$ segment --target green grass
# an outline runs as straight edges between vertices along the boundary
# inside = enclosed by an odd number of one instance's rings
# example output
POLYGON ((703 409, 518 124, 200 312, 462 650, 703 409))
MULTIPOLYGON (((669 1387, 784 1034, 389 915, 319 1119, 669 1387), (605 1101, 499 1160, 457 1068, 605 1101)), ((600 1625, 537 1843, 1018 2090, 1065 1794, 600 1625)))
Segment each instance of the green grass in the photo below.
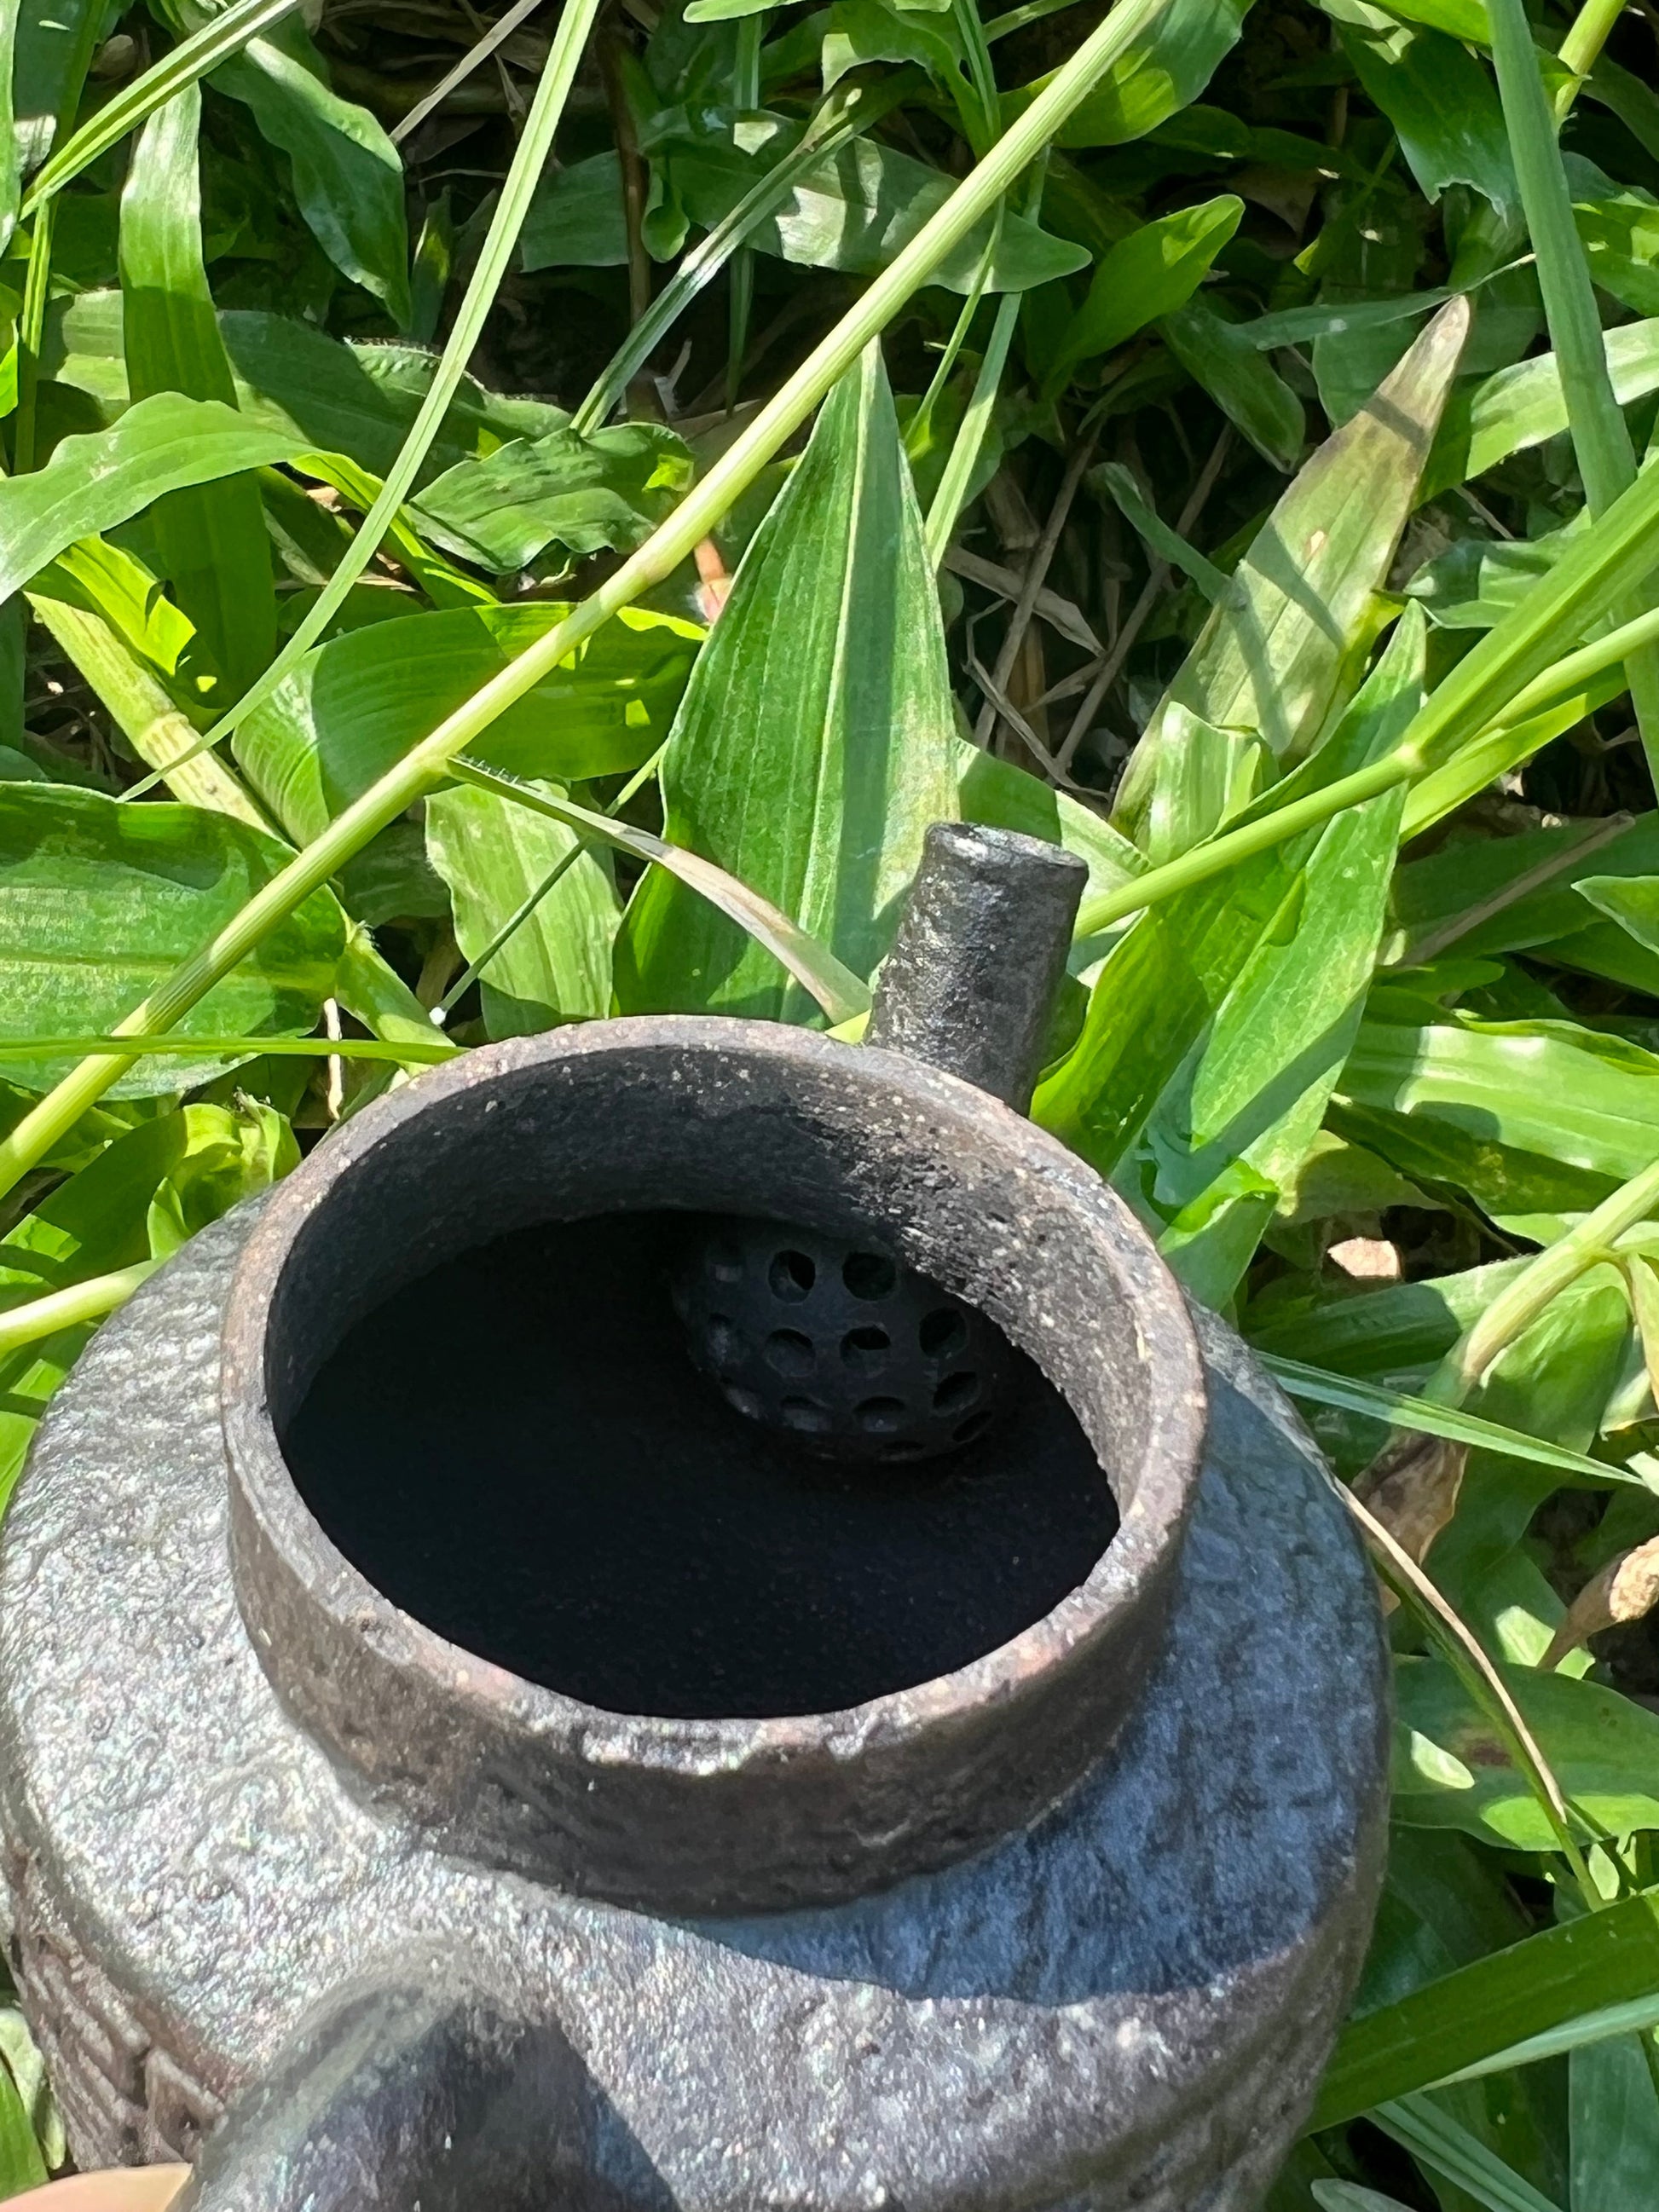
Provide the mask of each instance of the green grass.
MULTIPOLYGON (((1356 2014, 1270 2210, 1647 2212, 1659 2174, 1657 1626, 1594 1611, 1618 1561, 1659 1539, 1659 100, 1653 13, 1480 0, 1121 0, 988 14, 867 0, 750 9, 550 0, 428 104, 485 27, 466 5, 191 8, 24 4, 0 45, 17 124, 0 155, 0 1498, 52 1386, 174 1237, 279 1176, 389 1083, 500 1036, 623 1012, 731 1012, 835 1027, 851 1048, 927 822, 956 812, 1062 838, 1091 866, 1064 1018, 1033 1111, 1131 1198, 1183 1283, 1257 1344, 1373 1514, 1408 1709, 1387 1897, 1356 2014), (1369 1472, 1393 1432, 1440 1525, 1403 1559, 1369 1472), (1499 1762, 1461 1794, 1435 1737, 1485 1721, 1499 1762)), ((63 2155, 15 2022, 0 2045, 0 2191, 25 2187, 63 2155)))

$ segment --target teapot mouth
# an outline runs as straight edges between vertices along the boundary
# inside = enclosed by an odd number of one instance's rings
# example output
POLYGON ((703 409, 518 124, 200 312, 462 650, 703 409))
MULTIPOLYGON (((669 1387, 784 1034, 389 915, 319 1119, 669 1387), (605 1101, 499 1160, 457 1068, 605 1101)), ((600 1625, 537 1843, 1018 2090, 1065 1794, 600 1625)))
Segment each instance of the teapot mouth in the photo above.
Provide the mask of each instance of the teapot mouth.
POLYGON ((692 1913, 777 1909, 853 1896, 961 1857, 1040 1815, 1093 1763, 1137 1702, 1161 1642, 1202 1458, 1207 1412, 1200 1353, 1181 1291, 1130 1210, 1081 1161, 1008 1108, 960 1079, 877 1047, 850 1048, 777 1024, 675 1017, 617 1020, 483 1048, 403 1088, 338 1131, 270 1198, 239 1262, 225 1324, 221 1392, 231 1477, 230 1546, 238 1601, 263 1667, 291 1715, 368 1791, 412 1814, 442 1849, 616 1902, 692 1913), (713 1718, 615 1711, 495 1665, 403 1611, 335 1545, 301 1494, 284 1447, 316 1376, 356 1323, 445 1261, 529 1225, 663 1211, 755 1216, 835 1234, 875 1232, 902 1261, 987 1315, 1065 1401, 1112 1490, 1119 1527, 1079 1583, 1020 1632, 951 1671, 833 1711, 713 1718))

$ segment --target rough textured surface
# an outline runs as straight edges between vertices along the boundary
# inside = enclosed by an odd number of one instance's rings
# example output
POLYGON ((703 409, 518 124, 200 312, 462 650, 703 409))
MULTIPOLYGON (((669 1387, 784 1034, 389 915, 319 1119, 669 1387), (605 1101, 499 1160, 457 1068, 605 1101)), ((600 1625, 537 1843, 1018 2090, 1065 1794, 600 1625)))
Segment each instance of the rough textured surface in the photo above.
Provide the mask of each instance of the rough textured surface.
POLYGON ((348 1985, 305 2020, 272 2069, 237 2103, 177 2203, 176 2212, 547 2212, 590 2203, 592 2108, 587 2076, 555 2022, 527 2022, 501 2008, 491 1991, 474 1986, 466 1961, 453 1949, 417 1947, 371 1983, 348 1985))
POLYGON ((1385 1705, 1382 1646, 1368 1574, 1322 1470, 1285 1407, 1224 1329, 1204 1323, 1212 1413, 1209 1449, 1164 1651, 1113 1747, 1054 1813, 969 1860, 839 1905, 741 1918, 668 1920, 589 1901, 446 1856, 367 1799, 284 1713, 241 1628, 226 1563, 227 1488, 216 1374, 220 1311, 246 1214, 203 1234, 100 1334, 50 1417, 9 1520, 0 1563, 0 1787, 20 1979, 63 2098, 76 2155, 91 2163, 190 2154, 221 2100, 274 2061, 301 2013, 412 1941, 453 1941, 525 2020, 556 2019, 584 2065, 585 2187, 559 2201, 727 2211, 1099 2206, 1102 2212, 1243 2212, 1267 2182, 1306 2106, 1357 1971, 1381 1873, 1385 1705))
POLYGON ((986 825, 941 822, 928 829, 921 864, 878 983, 866 1041, 950 1071, 1023 1113, 1028 1106, 1042 1060, 1050 1009, 1065 967, 1073 922, 1088 877, 1085 863, 1054 843, 986 825))

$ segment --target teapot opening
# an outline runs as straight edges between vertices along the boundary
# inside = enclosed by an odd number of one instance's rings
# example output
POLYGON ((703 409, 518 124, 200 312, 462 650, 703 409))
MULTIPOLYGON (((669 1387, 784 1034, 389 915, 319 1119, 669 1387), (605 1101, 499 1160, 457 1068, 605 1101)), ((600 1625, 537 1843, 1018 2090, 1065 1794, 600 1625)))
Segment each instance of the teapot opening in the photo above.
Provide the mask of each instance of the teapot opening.
MULTIPOLYGON (((995 1411, 983 1427, 962 1416, 949 1457, 827 1457, 813 1436, 734 1409, 744 1393, 720 1387, 684 1320, 685 1257, 709 1231, 696 1217, 656 1211, 521 1228, 447 1260, 356 1322, 322 1364, 283 1428, 283 1451, 305 1502, 335 1545, 386 1598, 448 1640, 524 1678, 611 1711, 682 1718, 760 1717, 838 1711, 961 1668, 1037 1621, 1086 1578, 1116 1531, 1118 1511, 1098 1460, 1061 1395, 982 1317, 942 1292, 924 1302, 945 1407, 966 1391, 960 1333, 933 1316, 963 1315, 996 1371, 995 1411)), ((880 1297, 847 1331, 853 1358, 879 1362, 880 1297)), ((909 1375, 851 1400, 854 1414, 915 1382, 909 1375)))

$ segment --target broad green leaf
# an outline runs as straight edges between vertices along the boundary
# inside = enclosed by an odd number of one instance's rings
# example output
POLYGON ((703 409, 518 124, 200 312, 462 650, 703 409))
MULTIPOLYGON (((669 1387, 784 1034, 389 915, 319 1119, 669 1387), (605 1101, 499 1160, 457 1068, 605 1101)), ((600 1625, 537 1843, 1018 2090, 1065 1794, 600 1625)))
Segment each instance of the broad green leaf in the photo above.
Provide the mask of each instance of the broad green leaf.
MULTIPOLYGON (((349 454, 361 465, 382 476, 391 469, 430 385, 436 357, 422 349, 397 344, 349 344, 292 318, 261 310, 220 309, 216 320, 231 367, 236 404, 250 420, 289 434, 295 447, 349 454)), ((42 374, 86 393, 112 422, 128 403, 120 294, 112 291, 82 294, 50 308, 42 353, 42 374)), ((569 420, 565 412, 542 401, 503 398, 465 378, 449 408, 424 465, 428 477, 465 458, 484 455, 513 437, 538 438, 569 420)))
MULTIPOLYGON (((1457 484, 1477 478, 1516 452, 1530 448, 1568 429, 1569 411, 1553 353, 1529 358, 1488 376, 1470 392, 1456 393, 1447 408, 1421 478, 1419 504, 1457 484)), ((1626 406, 1659 388, 1659 317, 1624 325, 1605 333, 1607 361, 1615 397, 1626 406)))
POLYGON ((98 614, 134 651, 167 677, 188 685, 196 680, 197 635, 194 627, 165 594, 159 579, 132 554, 94 535, 79 540, 31 580, 28 599, 52 599, 98 614))
POLYGON ((1243 201, 1232 195, 1224 195, 1147 223, 1111 248, 1097 266, 1087 295, 1065 333, 1046 384, 1051 394, 1060 391, 1078 362, 1112 349, 1152 322, 1176 310, 1189 298, 1237 228, 1243 211, 1243 201))
POLYGON ((1570 529, 1548 532, 1536 539, 1492 539, 1474 537, 1460 538, 1443 554, 1424 564, 1405 586, 1410 596, 1421 601, 1432 623, 1448 629, 1489 629, 1516 606, 1534 583, 1548 571, 1571 544, 1575 532, 1570 529))
POLYGON ((1640 2212, 1650 2202, 1654 2177, 1659 2171, 1659 2095, 1644 2056, 1643 2035, 1620 2035, 1572 2051, 1568 2059, 1571 2212, 1640 2212))
MULTIPOLYGON (((1316 2130, 1339 2124, 1382 2103, 1426 2087, 1522 2042, 1610 2004, 1651 1995, 1659 1984, 1659 1900, 1649 1891, 1507 1946, 1348 2023, 1328 2069, 1310 2125, 1316 2130)), ((1411 1662, 1437 1668, 1439 1662, 1411 1662)))
POLYGON ((289 156, 299 210, 337 269, 381 300, 400 329, 407 329, 410 313, 409 254, 402 163, 386 133, 368 110, 340 97, 330 87, 321 59, 296 18, 291 18, 248 45, 213 72, 213 85, 248 107, 264 139, 289 156))
POLYGON ((480 983, 485 1027, 492 1037, 534 1033, 569 1019, 601 1017, 610 1010, 611 952, 620 911, 611 873, 603 857, 582 848, 574 830, 491 793, 464 786, 434 793, 426 803, 426 839, 431 862, 452 890, 456 939, 469 964, 480 960, 526 902, 536 898, 534 907, 481 969, 480 983))
POLYGON ((1619 185, 1581 157, 1567 155, 1563 158, 1572 195, 1575 224, 1594 283, 1636 313, 1652 317, 1659 309, 1659 201, 1638 186, 1619 185))
POLYGON ((16 1223, 0 1245, 0 1307, 5 1308, 176 1249, 177 1230, 189 1219, 210 1219, 298 1162, 292 1138, 266 1127, 270 1109, 234 1109, 195 1103, 176 1112, 162 1111, 115 1139, 16 1223))
POLYGON ((24 175, 45 161, 62 129, 71 125, 88 70, 98 46, 113 27, 120 10, 108 0, 55 0, 52 7, 9 7, 6 13, 15 17, 15 46, 12 57, 11 121, 19 167, 24 175))
MULTIPOLYGON (((137 399, 173 390, 190 398, 234 404, 234 387, 216 319, 203 258, 198 153, 200 91, 193 83, 153 114, 139 135, 122 201, 120 245, 125 356, 131 392, 137 399)), ((270 555, 256 479, 246 473, 173 492, 152 508, 149 524, 180 608, 196 629, 234 696, 261 673, 276 650, 276 614, 270 555)))
MULTIPOLYGON (((0 2054, 11 2088, 19 2100, 35 2142, 35 2163, 49 2172, 68 2165, 69 2151, 63 2121, 53 2101, 45 2061, 20 2006, 0 2006, 0 2054)), ((9 2194, 28 2185, 19 2175, 23 2170, 13 2154, 0 2154, 0 2189, 9 2194)))
MULTIPOLYGON (((1164 1224, 1159 1246, 1187 1287, 1206 1304, 1220 1308, 1231 1297, 1281 1195, 1292 1185, 1358 1028, 1383 920, 1404 792, 1396 790, 1338 815, 1318 834, 1218 1006, 1200 1046, 1162 1093, 1122 1176, 1164 1224)), ((1403 621, 1352 718, 1358 727, 1331 740, 1354 767, 1385 750, 1423 697, 1425 624, 1403 621)))
MULTIPOLYGON (((694 671, 662 770, 667 838, 715 862, 781 908, 859 975, 868 978, 886 950, 929 823, 957 815, 955 721, 938 601, 880 356, 872 348, 826 401, 806 451, 744 557, 730 599, 694 671)), ((779 1018, 810 1018, 810 1004, 729 921, 655 871, 635 894, 617 945, 617 994, 624 1009, 738 1011, 779 1018)))
MULTIPOLYGON (((442 718, 569 612, 561 603, 544 601, 424 612, 398 622, 392 651, 380 626, 352 631, 314 649, 245 720, 232 740, 236 760, 261 798, 295 842, 307 842, 442 718)), ((611 622, 493 722, 476 750, 483 761, 522 775, 569 782, 633 769, 665 743, 690 671, 701 631, 677 617, 629 608, 611 622)))
MULTIPOLYGON (((1421 277, 1425 246, 1421 202, 1400 179, 1370 177, 1338 185, 1330 196, 1320 241, 1320 304, 1328 309, 1414 296, 1421 277)), ((1311 361, 1321 403, 1334 426, 1347 422, 1397 366, 1413 337, 1409 325, 1402 322, 1349 322, 1343 327, 1327 331, 1314 338, 1311 361)), ((1459 370, 1468 358, 1467 343, 1459 370)))
MULTIPOLYGON (((885 143, 863 136, 825 155, 799 179, 781 206, 748 235, 750 248, 801 265, 869 274, 885 267, 949 198, 954 180, 885 143)), ((663 149, 676 199, 693 222, 711 229, 737 205, 763 172, 794 150, 805 128, 781 116, 764 112, 735 118, 725 131, 675 138, 663 149)), ((1003 215, 986 289, 993 292, 1024 290, 1073 272, 1087 262, 1087 252, 1009 210, 1003 215)), ((963 295, 974 289, 992 233, 988 218, 937 267, 932 281, 963 295)))
POLYGON ((1268 163, 1288 171, 1364 178, 1368 170, 1341 147, 1334 148, 1296 131, 1250 125, 1233 109, 1195 101, 1158 125, 1152 135, 1158 146, 1224 159, 1268 163))
MULTIPOLYGON (((1449 1666, 1437 1659, 1407 1659, 1396 1662, 1396 1743, 1392 1787, 1394 1817, 1411 1826, 1458 1827, 1486 1841, 1532 1851, 1553 1849, 1553 1832, 1507 1741, 1477 1706, 1449 1666)), ((1623 1836, 1635 1830, 1659 1827, 1659 1717, 1621 1694, 1585 1680, 1510 1666, 1502 1669, 1504 1678, 1562 1790, 1576 1829, 1586 1838, 1623 1836)))
POLYGON ((629 256, 620 159, 612 148, 581 161, 556 167, 550 164, 535 191, 520 236, 520 256, 526 271, 533 271, 551 266, 623 266, 629 256))
POLYGON ((1505 212, 1518 206, 1518 190, 1497 90, 1486 69, 1457 39, 1431 29, 1407 27, 1364 0, 1321 0, 1340 25, 1342 46, 1353 64, 1366 94, 1395 126, 1403 155, 1425 198, 1436 202, 1447 185, 1466 182, 1505 212))
POLYGON ((957 21, 951 13, 905 8, 881 0, 833 0, 823 40, 821 68, 823 88, 827 93, 852 70, 872 62, 909 62, 925 69, 956 101, 965 127, 972 98, 964 71, 964 47, 957 21))
MULTIPOLYGON (((290 857, 281 843, 220 813, 171 804, 122 805, 94 792, 36 784, 0 784, 0 1038, 107 1032, 161 979, 235 913, 290 857)), ((246 1036, 309 1030, 332 986, 345 939, 344 917, 330 893, 318 891, 264 939, 258 951, 206 995, 178 1025, 186 1033, 246 1036)), ((112 1097, 145 1097, 183 1089, 176 1063, 143 1059, 118 1079, 112 1097)), ((50 1088, 74 1061, 63 1057, 7 1065, 7 1080, 33 1091, 50 1088)), ((192 1085, 222 1070, 195 1064, 187 1080, 192 1085)))
POLYGON ((1262 455, 1284 474, 1292 473, 1300 459, 1306 436, 1305 416, 1301 401, 1269 364, 1244 329, 1224 319, 1212 304, 1195 297, 1161 322, 1160 331, 1173 355, 1262 455))
POLYGON ((1163 733, 1166 741, 1164 759, 1151 796, 1142 840, 1148 860, 1155 866, 1174 860, 1239 816, 1248 808, 1272 773, 1266 747, 1255 733, 1219 727, 1179 705, 1170 710, 1163 733))
MULTIPOLYGON (((49 2177, 27 2107, 8 2069, 0 2066, 0 2196, 10 2197, 45 2184, 49 2177)), ((4 1379, 4 1370, 0 1368, 0 1381, 4 1379)))
MULTIPOLYGON (((1237 40, 1252 0, 1174 0, 1155 23, 1107 72, 1103 79, 1063 126, 1055 143, 1064 149, 1122 144, 1142 137, 1195 100, 1237 40)), ((1049 80, 1042 78, 1003 98, 1004 124, 1024 109, 1049 80)))
POLYGON ((1659 1141, 1659 1058, 1633 1043, 1564 1022, 1484 1023, 1465 1018, 1419 1026, 1367 1021, 1346 1066, 1339 1095, 1373 1111, 1438 1121, 1478 1143, 1496 1143, 1571 1170, 1621 1182, 1649 1163, 1659 1141))
POLYGON ((80 538, 127 521, 167 494, 294 457, 293 438, 252 423, 225 404, 163 392, 133 404, 109 430, 64 439, 44 469, 0 481, 0 599, 9 598, 49 562, 80 538))
MULTIPOLYGON (((1270 995, 1278 989, 1273 939, 1294 940, 1303 922, 1307 871, 1322 852, 1314 907, 1340 931, 1341 872, 1353 860, 1353 836, 1383 853, 1382 816, 1365 811, 1280 844, 1204 884, 1158 904, 1133 925, 1099 971, 1081 1035, 1069 1056, 1039 1088, 1032 1112, 1104 1174, 1118 1176, 1151 1218, 1166 1220, 1159 1179, 1191 1175, 1200 1158, 1224 1170, 1227 1161, 1204 1150, 1218 1132, 1184 1118, 1203 1085, 1203 1048, 1252 959, 1261 953, 1260 987, 1270 995), (1161 1115, 1158 1136, 1142 1143, 1145 1133, 1161 1115)), ((1420 695, 1421 617, 1384 660, 1320 757, 1319 765, 1350 769, 1389 749, 1409 720, 1420 695)), ((1219 1043, 1218 1070, 1239 1049, 1250 1055, 1248 1019, 1242 1028, 1230 1020, 1219 1043)), ((1242 1152, 1291 1108, 1300 1085, 1264 1121, 1240 1131, 1242 1152)), ((1269 1213, 1278 1194, 1267 1175, 1258 1173, 1248 1194, 1269 1213)), ((1341 1066, 1340 1052, 1318 1079, 1325 1085, 1341 1066)), ((1377 904, 1372 934, 1380 921, 1381 884, 1370 885, 1377 904)), ((1270 1084, 1282 1071, 1256 1065, 1270 1084)), ((1355 999, 1359 987, 1349 977, 1342 988, 1355 999)))
MULTIPOLYGON (((1451 1275, 1395 1284, 1368 1291, 1315 1292, 1276 1308, 1251 1306, 1245 1315, 1245 1332, 1252 1344, 1265 1354, 1348 1376, 1370 1378, 1408 1389, 1412 1378, 1425 1379, 1466 1328, 1528 1263, 1521 1258, 1495 1261, 1451 1275)), ((1571 1301, 1578 1285, 1562 1292, 1563 1300, 1571 1301)))
MULTIPOLYGON (((176 1249, 178 1241, 298 1164, 298 1151, 286 1122, 265 1106, 226 1107, 198 1103, 145 1121, 112 1141, 15 1224, 0 1246, 0 1310, 176 1249)), ((27 1346, 0 1360, 0 1512, 9 1497, 40 1418, 92 1331, 86 1324, 27 1346)))
POLYGON ((145 1223, 150 1256, 158 1260, 168 1257, 200 1231, 246 1198, 265 1189, 300 1164, 300 1151, 287 1119, 267 1103, 248 1098, 230 1108, 198 1103, 159 1118, 159 1126, 179 1121, 184 1127, 181 1152, 161 1181, 147 1207, 145 1223))
POLYGON ((1389 947, 1389 957, 1410 960, 1413 946, 1467 916, 1469 926, 1453 940, 1459 956, 1478 957, 1518 951, 1543 951, 1562 963, 1659 994, 1659 958, 1605 901, 1634 914, 1644 881, 1659 872, 1659 814, 1648 812, 1610 839, 1589 846, 1585 823, 1566 823, 1492 839, 1452 838, 1434 854, 1397 870, 1390 900, 1396 933, 1389 947), (1584 886, 1594 881, 1602 896, 1593 901, 1584 886), (1613 886, 1635 883, 1630 896, 1613 886))
POLYGON ((1603 875, 1597 873, 1577 877, 1571 886, 1575 892, 1610 919, 1646 951, 1659 955, 1659 876, 1603 875))
POLYGON ((1441 310, 1372 401, 1332 436, 1304 466, 1239 563, 1228 601, 1212 610, 1193 649, 1164 696, 1127 769, 1115 812, 1121 827, 1143 831, 1174 709, 1181 708, 1213 725, 1258 734, 1281 762, 1309 751, 1342 691, 1350 659, 1365 638, 1373 597, 1385 580, 1397 541, 1413 503, 1418 479, 1455 371, 1468 321, 1468 303, 1455 300, 1441 310))
POLYGON ((3 1512, 23 1468, 36 1431, 55 1391, 73 1366, 96 1325, 85 1322, 21 1348, 0 1360, 0 1516, 3 1512))
POLYGON ((564 427, 533 441, 512 440, 486 459, 459 462, 422 491, 411 513, 440 544, 499 573, 518 570, 556 541, 580 557, 606 548, 631 551, 670 511, 690 479, 692 459, 682 440, 663 425, 639 422, 602 428, 586 437, 564 427))

